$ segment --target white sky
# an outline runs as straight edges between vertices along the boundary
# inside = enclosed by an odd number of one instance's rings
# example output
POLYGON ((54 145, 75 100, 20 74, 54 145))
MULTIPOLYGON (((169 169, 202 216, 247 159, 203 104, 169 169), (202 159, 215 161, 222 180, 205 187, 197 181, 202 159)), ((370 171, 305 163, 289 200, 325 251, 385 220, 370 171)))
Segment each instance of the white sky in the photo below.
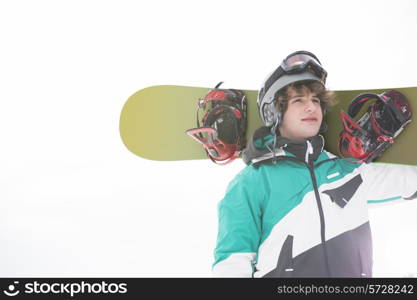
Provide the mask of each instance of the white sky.
MULTIPOLYGON (((0 3, 0 232, 0 276, 80 276, 203 277, 210 276, 217 230, 217 205, 228 183, 244 165, 241 161, 220 168, 209 161, 155 162, 136 157, 125 148, 120 138, 118 125, 121 110, 128 97, 138 90, 151 85, 170 84, 210 87, 223 80, 225 87, 257 89, 266 75, 290 52, 301 49, 314 52, 329 72, 328 85, 331 89, 362 89, 417 86, 417 17, 417 3, 413 1, 247 1, 73 1, 15 1, 0 3)), ((375 276, 417 276, 417 202, 377 209, 371 212, 374 237, 375 276)))

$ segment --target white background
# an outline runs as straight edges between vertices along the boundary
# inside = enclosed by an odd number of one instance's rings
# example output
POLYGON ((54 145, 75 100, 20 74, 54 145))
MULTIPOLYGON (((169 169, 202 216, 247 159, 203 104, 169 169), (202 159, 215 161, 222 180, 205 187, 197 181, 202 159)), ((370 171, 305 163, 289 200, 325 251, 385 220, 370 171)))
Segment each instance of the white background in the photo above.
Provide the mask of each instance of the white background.
MULTIPOLYGON (((0 1, 0 276, 122 276, 153 277, 210 277, 217 230, 216 207, 232 177, 245 166, 239 161, 225 167, 217 167, 209 161, 155 162, 136 157, 124 147, 119 134, 119 116, 124 103, 137 90, 151 85, 171 84, 212 87, 219 81, 225 81, 224 87, 258 89, 263 79, 292 51, 303 49, 314 52, 329 72, 328 85, 329 89, 357 89, 417 86, 417 3, 413 1, 299 1, 78 1, 0 1)), ((417 202, 384 207, 370 211, 374 235, 375 276, 417 276, 417 202)))

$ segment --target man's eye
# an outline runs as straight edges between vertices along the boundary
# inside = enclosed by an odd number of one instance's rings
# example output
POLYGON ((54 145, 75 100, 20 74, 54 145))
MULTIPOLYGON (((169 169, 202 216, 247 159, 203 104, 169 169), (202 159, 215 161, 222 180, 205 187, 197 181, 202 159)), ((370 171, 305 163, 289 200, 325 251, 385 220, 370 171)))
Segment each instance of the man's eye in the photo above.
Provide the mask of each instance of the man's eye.
POLYGON ((313 99, 313 102, 318 103, 320 103, 320 100, 318 99, 313 99))

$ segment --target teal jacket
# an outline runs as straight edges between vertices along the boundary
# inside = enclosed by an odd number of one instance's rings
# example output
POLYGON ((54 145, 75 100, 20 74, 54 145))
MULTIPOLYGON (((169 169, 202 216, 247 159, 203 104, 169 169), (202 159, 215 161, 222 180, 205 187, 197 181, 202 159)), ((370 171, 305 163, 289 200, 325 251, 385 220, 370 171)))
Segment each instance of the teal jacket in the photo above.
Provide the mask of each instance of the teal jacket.
POLYGON ((400 165, 374 163, 360 164, 352 160, 341 159, 323 149, 324 145, 324 137, 318 136, 303 142, 293 142, 279 138, 274 156, 272 153, 273 137, 263 134, 261 138, 255 139, 247 149, 244 158, 248 165, 232 181, 218 207, 219 227, 212 274, 217 277, 372 277, 372 247, 371 234, 368 216, 368 204, 380 204, 388 202, 414 199, 417 195, 417 167, 400 165))

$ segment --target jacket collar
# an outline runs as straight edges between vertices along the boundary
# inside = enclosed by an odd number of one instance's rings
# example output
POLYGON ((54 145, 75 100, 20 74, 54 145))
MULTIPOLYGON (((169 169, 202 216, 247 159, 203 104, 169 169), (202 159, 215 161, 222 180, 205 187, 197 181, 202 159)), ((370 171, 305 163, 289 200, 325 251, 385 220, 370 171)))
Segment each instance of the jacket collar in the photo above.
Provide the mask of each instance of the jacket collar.
POLYGON ((276 136, 276 146, 274 150, 272 149, 274 145, 274 136, 270 133, 270 128, 265 126, 257 129, 243 152, 242 157, 246 164, 258 164, 270 162, 274 157, 283 156, 295 157, 299 160, 303 161, 308 164, 313 163, 319 156, 323 150, 324 146, 324 139, 320 134, 302 141, 295 141, 287 139, 279 135, 276 136))

